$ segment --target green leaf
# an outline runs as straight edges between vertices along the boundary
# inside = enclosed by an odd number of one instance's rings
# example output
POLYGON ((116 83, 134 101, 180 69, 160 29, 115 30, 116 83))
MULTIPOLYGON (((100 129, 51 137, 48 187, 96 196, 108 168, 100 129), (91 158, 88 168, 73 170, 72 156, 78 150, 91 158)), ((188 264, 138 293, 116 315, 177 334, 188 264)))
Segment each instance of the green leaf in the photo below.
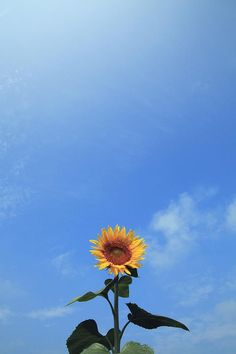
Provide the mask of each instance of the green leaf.
MULTIPOLYGON (((129 297, 129 286, 132 282, 132 278, 129 276, 122 276, 119 280, 118 282, 119 296, 125 298, 129 297)), ((111 281, 111 279, 106 279, 105 281, 105 285, 108 285, 111 281)), ((111 290, 114 292, 114 286, 112 286, 111 290)))
POLYGON ((127 266, 128 269, 131 274, 130 273, 131 276, 136 278, 139 277, 138 272, 136 268, 133 268, 129 266, 127 266))
POLYGON ((97 343, 94 344, 88 348, 84 350, 83 350, 82 354, 105 354, 109 353, 108 349, 102 345, 97 343))
MULTIPOLYGON (((112 345, 113 348, 114 346, 114 328, 111 328, 107 333, 105 336, 105 338, 106 338, 108 339, 108 343, 112 345)), ((119 331, 120 336, 121 335, 121 331, 119 331)))
POLYGON ((146 345, 142 345, 138 343, 133 342, 129 342, 127 343, 126 343, 121 352, 121 354, 154 354, 154 352, 150 347, 146 345))
POLYGON ((154 315, 144 310, 137 305, 132 303, 128 303, 127 305, 131 313, 128 316, 129 321, 141 327, 148 329, 152 329, 157 328, 161 326, 177 327, 189 331, 189 329, 182 323, 173 319, 167 317, 156 315, 154 315))
POLYGON ((109 282, 107 282, 106 286, 99 290, 100 291, 94 292, 90 291, 81 296, 79 296, 71 300, 67 305, 67 306, 72 304, 76 302, 83 302, 91 300, 98 296, 103 296, 105 297, 109 291, 113 286, 114 285, 114 281, 113 279, 109 279, 109 282))
POLYGON ((105 337, 108 339, 108 344, 109 342, 112 346, 113 348, 114 346, 114 328, 111 328, 107 333, 105 337))
MULTIPOLYGON (((95 321, 91 319, 82 322, 78 325, 71 335, 67 340, 66 344, 69 352, 71 354, 80 354, 83 350, 87 348, 93 344, 98 343, 104 346, 109 350, 110 350, 110 346, 108 342, 106 337, 99 333, 97 325, 95 321)), ((109 334, 110 330, 108 333, 109 334)))
POLYGON ((125 298, 129 297, 129 286, 132 282, 132 278, 129 276, 122 276, 119 280, 118 284, 119 294, 120 297, 124 297, 125 298))

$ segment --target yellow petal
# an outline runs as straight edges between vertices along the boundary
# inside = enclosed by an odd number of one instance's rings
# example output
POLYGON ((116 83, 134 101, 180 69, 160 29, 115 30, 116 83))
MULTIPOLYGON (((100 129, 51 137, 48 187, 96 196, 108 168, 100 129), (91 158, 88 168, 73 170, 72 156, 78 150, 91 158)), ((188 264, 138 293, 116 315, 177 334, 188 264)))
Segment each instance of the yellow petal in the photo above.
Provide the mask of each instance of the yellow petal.
POLYGON ((98 240, 90 240, 90 242, 94 244, 91 252, 99 262, 97 266, 100 269, 108 268, 108 271, 116 276, 120 273, 125 273, 130 274, 129 269, 125 266, 130 266, 134 268, 138 268, 142 265, 139 262, 144 259, 145 250, 147 246, 144 242, 144 239, 134 235, 136 234, 131 229, 127 234, 125 226, 121 228, 117 225, 113 228, 109 226, 101 230, 101 235, 98 235, 98 240), (127 250, 130 254, 130 258, 126 259, 123 264, 115 264, 115 259, 111 262, 109 257, 107 253, 107 244, 108 242, 112 248, 112 242, 115 242, 113 247, 117 247, 116 241, 119 241, 127 250))
POLYGON ((90 240, 88 241, 96 245, 99 243, 97 240, 90 240))
POLYGON ((102 270, 108 267, 110 264, 109 262, 102 262, 104 263, 99 263, 98 266, 99 270, 102 270))
POLYGON ((126 266, 125 271, 128 275, 131 275, 131 273, 126 266))
POLYGON ((108 236, 109 240, 115 239, 114 238, 114 233, 111 227, 109 225, 108 230, 108 236))

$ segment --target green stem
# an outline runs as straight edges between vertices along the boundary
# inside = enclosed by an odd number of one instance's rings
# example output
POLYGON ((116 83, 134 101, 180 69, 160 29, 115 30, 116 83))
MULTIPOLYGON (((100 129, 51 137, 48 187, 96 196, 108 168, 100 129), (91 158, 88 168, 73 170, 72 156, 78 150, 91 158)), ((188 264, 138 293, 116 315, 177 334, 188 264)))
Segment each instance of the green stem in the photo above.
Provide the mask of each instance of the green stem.
POLYGON ((116 278, 114 285, 114 340, 115 354, 116 354, 120 353, 120 341, 119 322, 119 292, 118 288, 119 274, 116 278))
POLYGON ((121 332, 120 336, 120 340, 121 340, 125 330, 128 325, 129 325, 130 321, 128 321, 124 326, 121 332))
POLYGON ((107 294, 106 296, 103 297, 108 301, 108 302, 110 306, 113 316, 114 318, 115 314, 114 309, 112 304, 107 294))

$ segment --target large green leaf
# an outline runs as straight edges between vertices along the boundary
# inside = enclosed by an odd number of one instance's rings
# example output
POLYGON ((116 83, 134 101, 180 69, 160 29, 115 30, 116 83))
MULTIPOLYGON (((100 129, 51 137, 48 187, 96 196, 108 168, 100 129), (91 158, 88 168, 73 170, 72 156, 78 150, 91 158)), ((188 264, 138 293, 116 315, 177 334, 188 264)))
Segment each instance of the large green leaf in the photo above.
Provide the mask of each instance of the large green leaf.
POLYGON ((72 303, 79 302, 83 302, 91 300, 98 296, 107 296, 107 294, 111 288, 112 288, 114 284, 114 280, 113 279, 109 279, 109 282, 107 282, 106 286, 99 290, 100 291, 94 292, 90 291, 86 293, 83 295, 77 297, 71 300, 67 305, 74 304, 72 303))
MULTIPOLYGON (((110 350, 110 346, 108 341, 107 341, 106 337, 99 333, 97 325, 95 321, 91 319, 82 322, 78 325, 66 342, 68 350, 70 354, 80 354, 83 350, 87 348, 93 344, 98 343, 104 346, 109 350, 110 350)), ((111 329, 107 334, 109 339, 111 335, 111 329)))
POLYGON ((121 354, 154 354, 154 352, 150 347, 146 345, 142 345, 138 343, 133 342, 129 342, 127 343, 126 343, 121 352, 121 354))
MULTIPOLYGON (((125 298, 129 297, 129 286, 132 282, 132 278, 129 276, 122 276, 119 280, 118 282, 119 296, 125 298)), ((105 281, 105 285, 109 285, 112 280, 113 279, 106 279, 105 281)), ((111 289, 114 293, 114 285, 112 285, 111 289)))
POLYGON ((100 344, 96 343, 94 344, 88 348, 84 350, 83 350, 82 354, 108 354, 109 352, 107 348, 100 344))
POLYGON ((156 315, 154 315, 144 310, 137 305, 132 303, 128 303, 127 305, 131 313, 128 316, 129 321, 141 327, 148 329, 152 329, 157 328, 161 326, 177 327, 189 331, 189 329, 182 323, 173 319, 167 317, 156 315))

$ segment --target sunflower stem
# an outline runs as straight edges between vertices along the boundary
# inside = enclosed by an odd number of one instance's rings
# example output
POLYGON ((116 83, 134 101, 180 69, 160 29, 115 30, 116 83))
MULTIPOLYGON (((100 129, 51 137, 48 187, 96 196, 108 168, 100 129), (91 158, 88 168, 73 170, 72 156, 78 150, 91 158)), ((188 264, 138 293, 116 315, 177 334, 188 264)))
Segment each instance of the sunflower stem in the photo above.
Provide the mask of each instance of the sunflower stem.
POLYGON ((106 302, 108 302, 112 312, 114 318, 115 314, 114 309, 112 304, 107 294, 106 296, 103 297, 108 301, 106 302))
POLYGON ((130 323, 130 321, 128 321, 124 326, 121 332, 120 336, 120 340, 121 340, 126 328, 130 323))
POLYGON ((118 287, 119 275, 117 275, 114 285, 114 344, 115 354, 121 353, 120 352, 120 340, 119 321, 119 291, 118 287))

